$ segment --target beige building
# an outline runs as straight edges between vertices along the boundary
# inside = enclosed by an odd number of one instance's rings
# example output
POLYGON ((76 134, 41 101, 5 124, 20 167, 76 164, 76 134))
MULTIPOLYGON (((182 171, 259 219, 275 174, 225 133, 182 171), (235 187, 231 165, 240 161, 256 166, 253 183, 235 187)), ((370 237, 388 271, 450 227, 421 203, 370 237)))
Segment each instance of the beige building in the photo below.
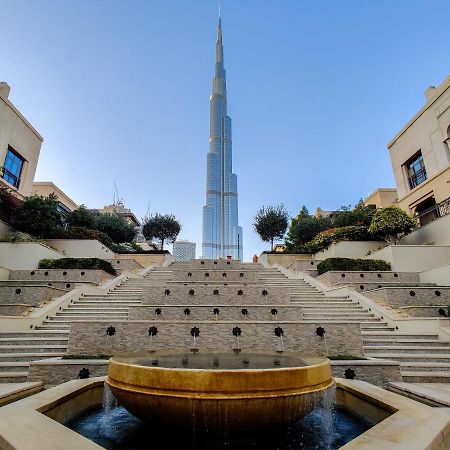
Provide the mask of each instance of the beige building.
POLYGON ((377 208, 375 209, 384 208, 393 205, 397 203, 398 199, 397 189, 393 188, 378 188, 365 198, 363 202, 365 206, 371 206, 377 208))
POLYGON ((9 84, 0 81, 0 183, 3 183, 17 193, 19 197, 30 195, 32 191, 34 177, 43 139, 28 121, 8 99, 10 90, 9 84))
POLYGON ((58 187, 53 183, 49 181, 44 182, 33 182, 33 194, 35 194, 47 197, 51 194, 55 194, 58 199, 59 205, 58 210, 64 215, 69 213, 74 210, 78 208, 78 204, 76 203, 66 194, 58 187))
POLYGON ((436 87, 430 87, 425 91, 426 103, 422 109, 410 120, 388 145, 393 170, 398 194, 398 205, 407 212, 416 217, 421 225, 425 224, 443 215, 450 213, 450 75, 442 84, 436 87))

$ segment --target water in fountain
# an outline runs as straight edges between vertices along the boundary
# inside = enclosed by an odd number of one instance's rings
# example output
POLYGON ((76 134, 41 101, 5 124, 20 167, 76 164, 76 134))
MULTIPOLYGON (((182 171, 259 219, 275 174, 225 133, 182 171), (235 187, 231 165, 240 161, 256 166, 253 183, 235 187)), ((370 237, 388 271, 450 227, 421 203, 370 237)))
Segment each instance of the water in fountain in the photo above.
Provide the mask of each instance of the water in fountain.
MULTIPOLYGON (((182 448, 186 450, 217 450, 221 449, 240 450, 256 449, 261 450, 282 450, 303 449, 336 450, 368 429, 370 425, 342 410, 334 409, 327 419, 324 408, 317 408, 306 417, 288 427, 280 427, 273 429, 235 435, 231 435, 225 432, 221 433, 212 433, 207 431, 207 424, 203 424, 202 432, 194 428, 187 430, 174 432, 173 428, 164 428, 159 425, 141 421, 132 415, 122 407, 112 409, 107 422, 104 418, 105 411, 101 409, 90 411, 73 421, 67 424, 71 429, 109 450, 148 450, 150 441, 152 450, 165 450, 169 448, 182 448), (330 419, 328 427, 323 425, 330 419)), ((217 411, 219 415, 227 411, 217 411)))

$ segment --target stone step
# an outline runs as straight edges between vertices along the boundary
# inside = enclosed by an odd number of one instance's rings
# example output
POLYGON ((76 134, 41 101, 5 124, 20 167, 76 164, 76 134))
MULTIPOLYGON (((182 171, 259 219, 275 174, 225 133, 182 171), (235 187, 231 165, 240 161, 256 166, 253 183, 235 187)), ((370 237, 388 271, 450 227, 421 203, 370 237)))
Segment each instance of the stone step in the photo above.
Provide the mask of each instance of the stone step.
POLYGON ((11 372, 27 372, 29 368, 29 362, 0 362, 0 373, 11 372))
POLYGON ((67 322, 67 324, 59 324, 61 326, 58 326, 58 324, 44 324, 36 327, 36 330, 43 331, 50 331, 59 328, 65 328, 69 333, 70 329, 70 325, 71 326, 70 322, 67 322))
POLYGON ((391 326, 389 326, 385 323, 381 322, 372 322, 374 323, 361 322, 361 331, 363 332, 368 330, 373 331, 386 331, 393 332, 395 331, 395 327, 391 326))
POLYGON ((85 314, 81 315, 77 314, 61 314, 57 316, 51 317, 48 320, 56 322, 62 320, 63 318, 62 322, 76 320, 95 320, 104 318, 109 320, 113 319, 118 320, 127 320, 128 316, 127 314, 100 314, 85 314))
POLYGON ((52 353, 53 352, 65 352, 67 348, 67 345, 18 345, 14 346, 10 345, 0 345, 0 353, 6 354, 7 353, 21 353, 21 351, 32 352, 52 353))
POLYGON ((340 317, 345 318, 350 317, 353 319, 367 319, 380 320, 374 317, 373 313, 365 313, 363 312, 359 313, 355 312, 351 313, 345 312, 341 313, 331 312, 304 312, 303 315, 305 319, 308 318, 319 317, 317 318, 323 317, 327 318, 332 317, 336 317, 336 318, 340 317))
POLYGON ((96 311, 105 312, 115 311, 126 312, 128 311, 128 305, 114 306, 109 305, 105 306, 88 305, 84 305, 72 304, 74 305, 69 305, 69 307, 62 311, 68 312, 75 311, 84 312, 84 311, 88 312, 92 312, 96 311))
POLYGON ((403 346, 388 345, 370 346, 364 345, 365 353, 376 354, 380 352, 383 353, 389 352, 390 353, 397 353, 401 354, 406 352, 411 353, 425 353, 430 356, 436 354, 444 354, 450 356, 449 347, 435 346, 407 346, 401 345, 403 346))
POLYGON ((30 352, 28 353, 0 353, 0 365, 4 361, 32 361, 58 357, 62 356, 66 353, 64 352, 59 353, 55 352, 35 353, 30 352))
POLYGON ((450 362, 450 354, 431 354, 431 355, 416 353, 386 353, 375 353, 366 352, 366 357, 370 357, 382 359, 391 359, 396 360, 400 362, 450 362))
POLYGON ((414 371, 423 372, 447 371, 450 371, 450 362, 437 362, 402 362, 400 365, 402 371, 409 372, 416 372, 414 371))
POLYGON ((19 344, 26 345, 31 345, 35 343, 39 343, 42 345, 49 345, 53 344, 58 345, 63 345, 68 343, 68 335, 65 337, 59 338, 49 337, 15 338, 17 337, 4 338, 0 337, 0 345, 5 346, 10 345, 8 346, 21 345, 19 344))
POLYGON ((3 372, 5 373, 0 372, 0 383, 23 383, 27 381, 28 372, 3 372))
POLYGON ((0 339, 7 338, 29 338, 31 339, 35 337, 64 337, 68 340, 69 332, 66 330, 54 330, 36 330, 28 332, 12 332, 0 333, 0 339))
POLYGON ((73 314, 77 315, 88 314, 97 314, 95 313, 104 314, 128 314, 128 308, 99 308, 91 307, 93 308, 77 307, 73 308, 66 309, 57 313, 57 316, 62 315, 69 315, 73 314))
POLYGON ((77 302, 70 305, 70 306, 75 305, 108 305, 112 306, 117 305, 117 306, 124 305, 122 306, 133 305, 138 305, 142 304, 142 300, 78 300, 77 302))
POLYGON ((368 338, 363 337, 363 341, 364 345, 391 345, 404 344, 416 346, 440 346, 450 348, 450 343, 445 341, 428 339, 415 339, 413 336, 409 339, 401 338, 397 338, 395 335, 390 338, 380 338, 376 339, 368 338))
POLYGON ((450 383, 450 372, 441 371, 431 372, 423 372, 415 371, 411 372, 402 370, 401 373, 403 382, 418 383, 450 383))
POLYGON ((420 339, 424 339, 437 340, 439 335, 431 334, 420 334, 404 333, 396 331, 394 334, 390 332, 376 331, 378 332, 370 331, 361 331, 364 338, 373 336, 374 337, 383 337, 404 338, 408 338, 408 337, 420 339))

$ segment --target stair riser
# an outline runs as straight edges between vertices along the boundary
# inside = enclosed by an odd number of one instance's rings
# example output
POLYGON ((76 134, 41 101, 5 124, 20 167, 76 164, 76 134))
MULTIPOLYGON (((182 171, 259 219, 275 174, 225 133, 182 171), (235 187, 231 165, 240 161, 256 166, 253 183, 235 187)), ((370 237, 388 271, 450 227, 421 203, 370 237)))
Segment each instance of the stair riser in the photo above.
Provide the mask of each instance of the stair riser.
MULTIPOLYGON (((12 362, 19 361, 34 361, 46 359, 58 356, 63 356, 60 354, 55 352, 54 354, 50 354, 46 356, 41 357, 31 356, 33 355, 27 356, 14 356, 8 357, 8 359, 7 360, 12 362)), ((0 365, 2 361, 6 361, 6 358, 2 357, 0 357, 0 365)))
POLYGON ((406 349, 396 349, 387 347, 378 349, 371 347, 369 350, 366 346, 365 351, 369 354, 374 355, 379 353, 384 354, 384 353, 397 354, 407 353, 411 354, 414 353, 421 354, 425 353, 427 355, 442 355, 440 354, 450 355, 449 349, 430 349, 424 350, 419 348, 409 347, 406 349))
MULTIPOLYGON (((1 367, 0 365, 0 373, 19 372, 27 372, 29 367, 29 365, 25 365, 27 366, 7 366, 1 367)), ((4 379, 0 378, 0 383, 4 382, 4 379)))
POLYGON ((0 379, 0 383, 23 383, 27 381, 27 376, 25 375, 26 376, 22 376, 14 377, 15 376, 7 377, 1 377, 0 379))
POLYGON ((410 375, 404 376, 402 374, 402 380, 403 382, 412 383, 448 383, 450 382, 450 378, 430 375, 431 376, 408 376, 410 375))
POLYGON ((5 341, 0 339, 0 346, 11 346, 11 347, 19 345, 21 346, 26 345, 39 345, 37 344, 50 346, 53 345, 67 345, 68 343, 68 339, 66 338, 67 339, 55 340, 57 341, 49 340, 40 341, 32 340, 21 340, 20 342, 14 341, 5 341))

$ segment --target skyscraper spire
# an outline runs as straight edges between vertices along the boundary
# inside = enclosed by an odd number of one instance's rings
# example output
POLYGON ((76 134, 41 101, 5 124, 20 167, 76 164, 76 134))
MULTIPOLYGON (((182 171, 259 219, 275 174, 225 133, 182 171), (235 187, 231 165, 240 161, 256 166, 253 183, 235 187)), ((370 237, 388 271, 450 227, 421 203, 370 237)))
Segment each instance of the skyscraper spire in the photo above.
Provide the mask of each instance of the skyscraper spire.
POLYGON ((219 12, 219 17, 217 33, 215 69, 210 100, 210 147, 207 157, 206 204, 203 209, 203 241, 202 248, 203 258, 225 258, 230 256, 236 259, 242 259, 242 229, 238 224, 238 208, 237 177, 232 171, 232 152, 231 119, 227 114, 227 102, 226 73, 224 66, 221 17, 219 12))

